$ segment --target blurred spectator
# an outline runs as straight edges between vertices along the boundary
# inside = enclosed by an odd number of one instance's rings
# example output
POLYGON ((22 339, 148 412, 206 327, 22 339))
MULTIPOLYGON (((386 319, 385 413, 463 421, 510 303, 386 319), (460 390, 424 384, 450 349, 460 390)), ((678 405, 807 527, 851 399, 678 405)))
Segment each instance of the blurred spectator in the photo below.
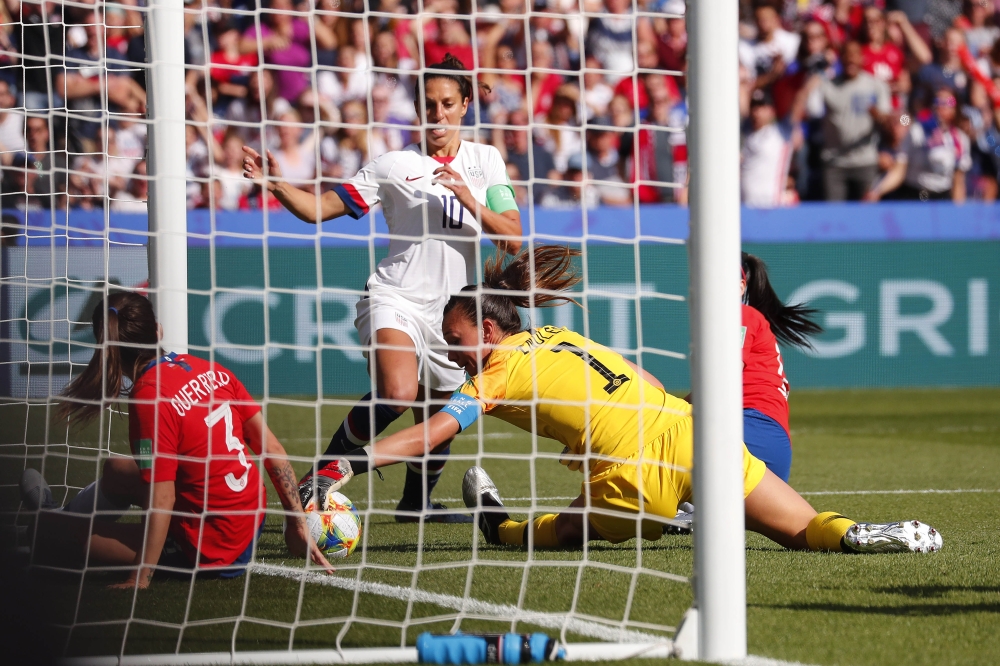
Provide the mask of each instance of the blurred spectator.
POLYGON ((788 65, 794 61, 799 49, 800 37, 781 28, 781 21, 778 9, 781 4, 781 0, 757 0, 754 4, 754 17, 757 34, 753 40, 741 39, 738 50, 740 63, 746 68, 756 88, 766 88, 783 76, 788 65))
POLYGON ((528 97, 534 118, 539 121, 547 115, 552 105, 556 90, 563 84, 563 78, 558 74, 547 70, 553 69, 553 52, 552 47, 548 42, 536 41, 531 45, 532 70, 528 97))
POLYGON ((864 59, 861 44, 852 41, 845 44, 842 55, 844 74, 830 81, 815 74, 798 95, 792 117, 793 123, 797 124, 804 118, 806 101, 813 89, 821 92, 826 111, 823 121, 823 178, 826 199, 830 201, 859 200, 868 192, 877 175, 877 153, 878 124, 884 121, 891 108, 890 94, 887 85, 863 70, 864 59))
POLYGON ((0 164, 7 165, 12 162, 14 153, 24 151, 25 119, 23 114, 12 110, 16 105, 16 98, 11 89, 10 85, 7 81, 0 79, 0 164))
POLYGON ((310 30, 309 22, 291 14, 294 9, 290 0, 270 0, 269 8, 262 13, 259 30, 253 23, 244 33, 239 47, 244 54, 262 54, 264 62, 276 66, 272 68, 277 95, 291 102, 296 102, 301 94, 310 84, 309 73, 303 70, 312 64, 310 30))
POLYGON ((926 123, 915 122, 911 125, 909 133, 902 143, 894 166, 870 193, 867 199, 876 201, 882 198, 929 200, 940 199, 950 199, 957 204, 966 200, 965 174, 972 166, 969 137, 955 126, 957 114, 957 100, 955 94, 947 89, 942 89, 935 95, 932 116, 926 123))
POLYGON ((592 121, 596 118, 602 118, 607 115, 609 103, 614 96, 614 90, 605 82, 599 61, 593 57, 587 57, 583 76, 584 84, 584 99, 585 115, 588 121, 592 121))
POLYGON ((546 127, 541 128, 539 134, 547 151, 551 153, 557 170, 566 171, 569 156, 582 154, 583 143, 581 135, 580 124, 577 118, 580 94, 579 88, 573 84, 564 84, 557 90, 551 107, 545 119, 546 127))
POLYGON ((489 108, 490 117, 498 113, 509 113, 522 107, 525 93, 525 77, 519 70, 514 49, 503 41, 506 31, 506 21, 500 21, 487 34, 483 50, 482 65, 485 70, 502 70, 500 71, 484 71, 480 76, 481 81, 492 89, 492 101, 489 108))
POLYGON ((365 57, 361 54, 351 45, 343 45, 338 52, 337 68, 335 71, 323 70, 317 74, 317 90, 324 99, 338 107, 350 100, 362 100, 366 97, 370 83, 370 78, 365 63, 365 57))
POLYGON ((211 56, 210 76, 219 96, 215 106, 224 110, 233 99, 241 99, 247 97, 250 71, 258 65, 258 56, 256 52, 243 52, 240 48, 240 35, 237 25, 223 19, 215 27, 218 48, 211 56))
POLYGON ((478 65, 475 59, 467 22, 454 18, 438 18, 430 14, 459 14, 457 0, 431 0, 425 4, 425 12, 420 21, 413 21, 411 25, 416 35, 423 31, 424 64, 429 67, 443 61, 446 54, 450 53, 470 69, 478 65))
POLYGON ((604 13, 590 19, 586 40, 586 52, 595 56, 610 73, 611 83, 615 83, 633 70, 633 26, 635 19, 632 15, 632 4, 630 0, 604 0, 604 13))
POLYGON ((864 25, 861 35, 863 45, 864 68, 867 72, 888 85, 893 96, 893 106, 897 108, 904 106, 911 87, 909 71, 905 69, 905 55, 899 47, 887 39, 887 27, 885 14, 875 6, 865 8, 864 17, 864 25))
POLYGON ((923 20, 930 32, 931 37, 936 41, 942 39, 946 31, 954 25, 955 19, 961 16, 963 0, 927 0, 927 10, 923 20))
POLYGON ((741 198, 745 206, 760 208, 778 207, 782 204, 791 161, 791 138, 789 128, 778 125, 771 95, 763 90, 755 90, 750 105, 750 118, 741 153, 741 198))
POLYGON ((275 119, 280 108, 288 109, 288 102, 278 97, 271 72, 266 69, 260 69, 250 74, 248 82, 249 91, 246 99, 235 99, 226 110, 225 120, 231 123, 231 126, 240 136, 245 144, 260 152, 262 144, 262 136, 266 121, 275 119))
POLYGON ((36 2, 20 2, 21 18, 20 51, 25 56, 22 60, 24 86, 22 92, 22 104, 29 110, 63 107, 63 98, 59 93, 65 89, 65 85, 60 83, 60 78, 63 74, 64 39, 65 27, 62 23, 62 7, 60 3, 50 1, 36 2))
POLYGON ((365 103, 357 101, 352 101, 345 104, 342 110, 342 119, 345 125, 340 131, 336 142, 337 160, 339 167, 339 178, 349 178, 355 175, 361 168, 371 160, 368 124, 368 116, 365 103))
MULTIPOLYGON (((528 113, 522 109, 516 109, 506 117, 499 117, 494 119, 497 124, 508 124, 520 129, 494 129, 492 143, 500 152, 506 163, 516 169, 520 181, 558 180, 562 177, 556 169, 552 155, 540 145, 532 140, 528 113)), ((535 203, 540 203, 546 193, 552 188, 549 184, 534 182, 531 186, 533 190, 533 199, 535 203)))
POLYGON ((146 96, 144 90, 129 76, 124 72, 122 65, 106 61, 105 57, 124 59, 123 53, 107 53, 105 44, 103 20, 99 12, 93 11, 86 15, 83 27, 84 43, 80 48, 68 48, 66 66, 56 77, 56 90, 62 93, 68 108, 74 112, 69 115, 69 148, 83 152, 93 152, 99 149, 96 138, 104 114, 102 94, 102 73, 106 82, 106 93, 109 101, 124 113, 137 115, 145 111, 146 96))
POLYGON ((306 133, 301 121, 301 117, 296 110, 291 109, 279 117, 278 133, 279 145, 273 152, 284 178, 300 187, 307 187, 316 177, 316 157, 314 147, 317 132, 311 131, 306 133))
POLYGON ((411 143, 410 136, 411 124, 405 119, 392 116, 391 95, 391 90, 388 85, 380 84, 373 87, 371 92, 372 102, 372 116, 374 125, 370 131, 371 157, 374 159, 390 151, 400 150, 411 143))
POLYGON ((1000 28, 993 24, 994 12, 988 11, 989 3, 985 0, 964 0, 963 16, 956 20, 955 25, 963 29, 966 43, 971 53, 975 57, 987 55, 1000 35, 1000 28))
POLYGON ((411 58, 400 58, 398 51, 398 40, 392 32, 386 30, 377 34, 372 45, 372 59, 376 68, 384 68, 391 71, 378 71, 374 73, 375 85, 384 85, 391 90, 389 116, 411 122, 417 118, 413 102, 415 98, 414 79, 410 72, 416 69, 416 62, 411 58))
POLYGON ((48 119, 38 116, 28 116, 26 120, 27 142, 26 164, 27 168, 24 180, 24 190, 27 196, 25 205, 30 209, 38 209, 65 208, 67 154, 65 150, 55 149, 51 141, 48 119))
POLYGON ((967 177, 968 183, 967 190, 976 198, 990 202, 995 201, 998 193, 998 176, 1000 176, 1000 132, 997 121, 998 112, 992 106, 983 86, 976 82, 970 89, 970 103, 963 106, 957 125, 970 137, 972 165, 967 177))
POLYGON ((618 148, 618 137, 612 132, 600 127, 587 130, 587 148, 584 175, 584 199, 589 202, 593 200, 597 205, 616 206, 630 205, 632 201, 630 188, 611 183, 623 183, 618 148), (590 185, 589 181, 601 181, 590 185))
POLYGON ((592 208, 597 205, 597 201, 593 198, 588 202, 583 200, 583 163, 582 156, 578 154, 573 154, 567 163, 566 169, 562 179, 563 183, 552 188, 543 195, 540 203, 541 207, 557 209, 569 209, 592 208))
POLYGON ((687 73, 687 39, 686 25, 684 17, 686 8, 684 0, 664 0, 658 4, 658 10, 666 14, 674 15, 666 18, 654 19, 654 31, 657 36, 656 45, 658 56, 658 66, 662 69, 687 73))
POLYGON ((961 30, 950 27, 936 43, 936 57, 935 62, 925 65, 918 70, 917 77, 916 103, 921 109, 931 101, 936 91, 943 87, 949 88, 956 92, 960 99, 968 99, 966 94, 969 82, 969 77, 963 66, 960 53, 965 46, 964 37, 961 30))
MULTIPOLYGON (((578 10, 575 0, 554 0, 547 8, 549 13, 537 13, 531 17, 531 28, 534 41, 546 41, 553 46, 553 65, 555 69, 567 72, 580 70, 580 43, 582 39, 583 24, 580 18, 554 13, 560 11, 560 1, 563 2, 562 11, 566 11, 568 5, 575 14, 578 10)), ((639 19, 636 24, 640 31, 640 41, 652 41, 652 37, 645 40, 641 36, 644 19, 639 19)))
POLYGON ((143 214, 147 213, 148 189, 147 166, 145 161, 140 161, 135 167, 126 189, 117 193, 110 203, 111 210, 121 213, 128 213, 143 214))
POLYGON ((239 208, 241 199, 248 194, 253 186, 252 182, 243 177, 242 162, 244 154, 242 149, 243 143, 241 138, 236 131, 228 130, 221 142, 221 160, 214 163, 212 171, 214 177, 219 183, 219 195, 214 203, 217 207, 226 210, 235 210, 239 208))

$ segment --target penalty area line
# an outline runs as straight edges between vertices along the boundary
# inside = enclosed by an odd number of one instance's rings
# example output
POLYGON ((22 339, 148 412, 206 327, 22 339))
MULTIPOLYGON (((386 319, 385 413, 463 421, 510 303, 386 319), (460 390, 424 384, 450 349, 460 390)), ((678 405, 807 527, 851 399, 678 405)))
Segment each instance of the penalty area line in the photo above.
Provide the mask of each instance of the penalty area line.
MULTIPOLYGON (((670 638, 633 630, 618 628, 597 622, 570 617, 565 614, 533 611, 506 604, 500 604, 382 583, 371 582, 266 564, 255 564, 247 568, 253 573, 339 588, 344 590, 416 603, 426 603, 480 617, 507 621, 515 619, 519 622, 556 630, 566 629, 569 633, 599 639, 608 642, 637 643, 660 643, 670 646, 672 642, 670 638)), ((674 631, 675 627, 664 627, 664 631, 674 631)))

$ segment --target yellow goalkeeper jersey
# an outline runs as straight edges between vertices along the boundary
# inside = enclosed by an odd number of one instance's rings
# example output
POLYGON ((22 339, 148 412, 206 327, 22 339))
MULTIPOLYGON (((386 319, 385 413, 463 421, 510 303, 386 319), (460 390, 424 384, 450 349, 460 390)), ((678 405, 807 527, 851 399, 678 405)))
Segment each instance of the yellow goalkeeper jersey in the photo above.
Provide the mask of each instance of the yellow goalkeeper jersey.
POLYGON ((507 337, 489 356, 481 374, 468 380, 456 393, 474 399, 483 411, 530 432, 536 427, 538 435, 558 440, 575 455, 596 454, 600 458, 589 466, 594 473, 606 464, 635 456, 640 448, 691 414, 691 405, 648 383, 619 354, 568 329, 546 326, 507 337))

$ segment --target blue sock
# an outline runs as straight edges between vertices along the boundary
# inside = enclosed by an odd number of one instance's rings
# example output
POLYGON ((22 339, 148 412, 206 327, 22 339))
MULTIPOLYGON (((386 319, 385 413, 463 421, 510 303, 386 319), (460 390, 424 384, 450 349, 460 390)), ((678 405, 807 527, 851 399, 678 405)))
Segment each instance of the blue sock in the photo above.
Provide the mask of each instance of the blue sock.
POLYGON ((416 510, 424 508, 430 501, 430 496, 440 477, 450 451, 450 445, 442 450, 432 454, 425 463, 416 463, 408 462, 404 488, 401 503, 416 510), (425 492, 424 479, 426 475, 426 490, 425 492))
POLYGON ((355 465, 352 455, 366 445, 401 415, 391 407, 377 402, 372 406, 372 393, 369 393, 351 410, 332 438, 318 465, 320 468, 343 456, 351 458, 355 473, 367 473, 367 465, 355 465))

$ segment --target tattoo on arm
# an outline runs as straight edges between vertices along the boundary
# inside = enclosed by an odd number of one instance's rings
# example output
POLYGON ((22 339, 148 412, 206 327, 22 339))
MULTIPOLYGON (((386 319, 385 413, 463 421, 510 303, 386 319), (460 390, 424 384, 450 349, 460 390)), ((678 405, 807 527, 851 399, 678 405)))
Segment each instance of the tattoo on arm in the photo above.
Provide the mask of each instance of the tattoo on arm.
POLYGON ((272 460, 272 464, 268 466, 269 475, 280 497, 281 503, 287 511, 303 511, 299 496, 295 473, 287 460, 272 460))

